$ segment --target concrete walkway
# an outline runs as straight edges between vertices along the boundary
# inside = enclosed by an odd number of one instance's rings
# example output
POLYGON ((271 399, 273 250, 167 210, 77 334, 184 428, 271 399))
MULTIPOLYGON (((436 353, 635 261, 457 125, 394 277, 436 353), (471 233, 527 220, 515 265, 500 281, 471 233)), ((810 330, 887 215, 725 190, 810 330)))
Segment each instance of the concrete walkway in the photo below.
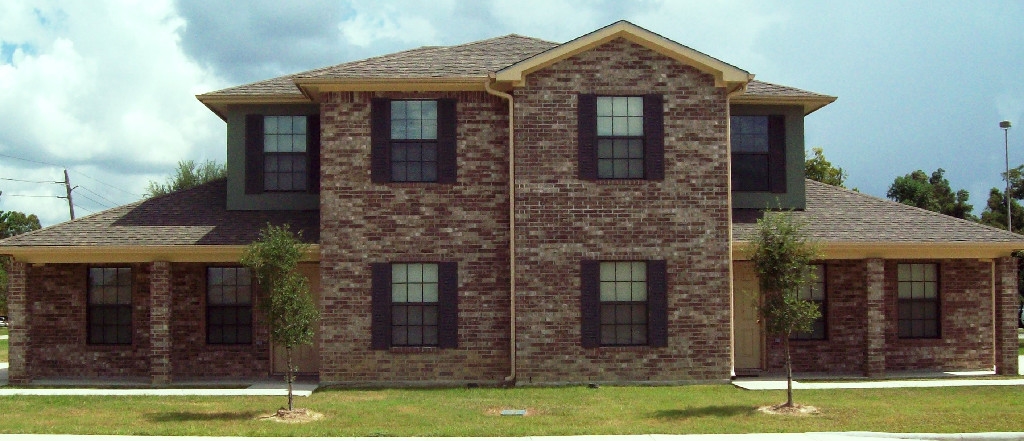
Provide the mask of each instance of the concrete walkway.
MULTIPOLYGON (((317 441, 332 440, 355 441, 454 441, 458 440, 471 441, 791 441, 891 441, 895 439, 914 440, 940 440, 1015 441, 1024 440, 1024 432, 967 433, 963 434, 899 433, 894 434, 874 432, 809 432, 805 433, 769 433, 694 435, 625 435, 501 437, 451 438, 413 437, 330 437, 317 438, 309 437, 258 437, 262 441, 317 441)), ((96 440, 151 441, 232 441, 255 438, 235 437, 206 437, 184 436, 179 437, 159 436, 122 436, 100 435, 96 436, 76 435, 0 435, 0 441, 77 441, 96 440)))

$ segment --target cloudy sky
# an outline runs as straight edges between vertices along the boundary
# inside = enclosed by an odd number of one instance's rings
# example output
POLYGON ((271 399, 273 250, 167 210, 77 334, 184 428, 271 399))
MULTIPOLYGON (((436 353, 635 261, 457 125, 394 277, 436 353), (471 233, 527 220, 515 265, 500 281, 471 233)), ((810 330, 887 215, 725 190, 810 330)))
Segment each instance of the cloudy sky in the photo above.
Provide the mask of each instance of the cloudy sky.
POLYGON ((293 1, 46 1, 6 0, 0 3, 0 196, 0 209, 36 213, 46 226, 69 219, 61 181, 65 167, 69 170, 78 217, 139 199, 149 180, 163 181, 180 159, 225 161, 225 124, 193 97, 198 93, 425 45, 451 45, 513 33, 564 42, 622 18, 756 74, 758 79, 837 96, 839 100, 807 117, 806 146, 823 146, 827 157, 849 173, 848 185, 881 197, 896 175, 944 168, 954 188, 968 189, 979 215, 990 187, 1002 187, 1003 135, 997 122, 1010 119, 1010 167, 1024 162, 1024 1, 879 1, 833 2, 780 0, 682 1, 569 0, 293 1))

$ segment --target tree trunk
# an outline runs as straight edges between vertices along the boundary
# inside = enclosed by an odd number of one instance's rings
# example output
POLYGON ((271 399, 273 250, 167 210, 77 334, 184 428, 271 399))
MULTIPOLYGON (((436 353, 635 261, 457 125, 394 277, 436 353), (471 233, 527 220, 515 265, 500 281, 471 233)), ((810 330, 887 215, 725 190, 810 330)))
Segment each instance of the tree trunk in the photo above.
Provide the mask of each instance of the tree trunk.
POLYGON ((294 375, 292 365, 292 353, 291 346, 286 346, 286 353, 287 367, 286 378, 288 389, 288 410, 290 411, 294 410, 293 405, 293 383, 294 375))
POLYGON ((792 374, 792 364, 790 352, 789 336, 787 335, 783 337, 786 361, 787 383, 787 398, 786 407, 794 407, 793 395, 792 374))

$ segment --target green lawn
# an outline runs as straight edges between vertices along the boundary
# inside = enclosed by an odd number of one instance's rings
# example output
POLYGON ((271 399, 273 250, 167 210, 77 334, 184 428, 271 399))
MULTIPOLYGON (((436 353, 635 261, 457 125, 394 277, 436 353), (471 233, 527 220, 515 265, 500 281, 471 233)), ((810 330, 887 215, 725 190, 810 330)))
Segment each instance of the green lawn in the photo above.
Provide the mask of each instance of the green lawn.
POLYGON ((1020 431, 1020 415, 1024 414, 1024 387, 1010 387, 862 390, 796 391, 797 402, 819 407, 823 414, 810 417, 768 416, 754 410, 759 406, 784 401, 784 391, 758 392, 741 390, 729 385, 673 387, 531 388, 502 389, 336 390, 315 393, 311 398, 297 398, 297 406, 310 408, 326 415, 322 420, 304 424, 283 424, 255 419, 285 404, 284 397, 22 397, 0 400, 0 433, 60 433, 149 435, 290 436, 501 436, 660 433, 664 434, 835 431, 948 432, 1020 431), (528 409, 528 417, 499 416, 501 409, 528 409))

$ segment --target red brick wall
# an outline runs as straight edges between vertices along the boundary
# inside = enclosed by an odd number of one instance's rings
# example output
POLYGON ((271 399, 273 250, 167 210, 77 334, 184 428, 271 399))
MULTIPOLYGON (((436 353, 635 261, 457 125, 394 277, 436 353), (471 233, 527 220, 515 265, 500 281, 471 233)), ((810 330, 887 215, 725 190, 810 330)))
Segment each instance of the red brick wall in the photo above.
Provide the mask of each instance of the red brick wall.
MULTIPOLYGON (((791 355, 793 360, 794 372, 862 373, 864 365, 866 320, 864 307, 865 291, 865 266, 863 261, 826 261, 827 323, 827 340, 791 340, 791 355)), ((784 351, 780 339, 768 336, 767 345, 768 365, 770 370, 779 370, 784 368, 784 351)))
POLYGON ((516 90, 516 196, 518 379, 519 383, 610 382, 667 382, 728 379, 730 374, 730 316, 727 107, 723 89, 715 88, 713 78, 635 44, 618 39, 528 75, 525 87, 516 90), (580 260, 585 258, 603 260, 667 260, 669 342, 666 348, 641 347, 582 349, 580 342, 580 260), (663 94, 665 114, 665 181, 580 181, 577 168, 577 93, 617 95, 663 94))
POLYGON ((131 264, 133 280, 132 310, 133 332, 131 345, 87 345, 87 301, 88 264, 49 264, 45 266, 29 265, 28 270, 28 297, 30 346, 27 350, 27 373, 32 379, 53 378, 107 378, 149 380, 149 301, 148 264, 131 264))
POLYGON ((322 382, 419 384, 440 383, 499 383, 509 370, 508 217, 507 168, 507 106, 501 99, 482 92, 404 94, 332 93, 324 96, 321 115, 321 273, 322 279, 321 378, 322 382), (458 262, 459 298, 458 349, 371 349, 371 262, 452 261, 458 262), (415 183, 377 184, 370 181, 370 100, 375 96, 394 98, 457 99, 457 145, 458 181, 455 185, 415 183))
MULTIPOLYGON (((991 263, 977 260, 949 260, 933 261, 939 264, 941 320, 941 337, 937 339, 899 339, 898 330, 897 266, 901 261, 884 261, 884 328, 885 346, 883 352, 886 372, 917 370, 990 370, 993 364, 993 331, 992 322, 991 263)), ((864 261, 828 261, 827 265, 828 325, 828 339, 823 341, 790 341, 795 372, 863 373, 868 349, 864 346, 867 335, 866 282, 866 267, 864 261)), ((781 344, 777 339, 768 337, 768 370, 779 371, 784 367, 784 355, 781 344)))
MULTIPOLYGON (((160 369, 151 370, 151 356, 167 357, 159 351, 153 352, 150 340, 150 276, 152 264, 114 264, 108 266, 131 266, 133 275, 133 336, 131 345, 117 346, 87 345, 87 304, 88 264, 48 264, 44 266, 27 265, 28 278, 29 346, 26 350, 27 379, 131 379, 148 382, 152 375, 166 376, 160 369)), ((266 377, 269 370, 269 348, 266 328, 257 326, 255 344, 240 346, 205 345, 205 264, 171 264, 170 329, 170 376, 172 380, 266 377)))
MULTIPOLYGON (((171 322, 170 331, 172 344, 171 359, 172 379, 178 380, 224 378, 255 378, 266 377, 270 370, 270 348, 267 329, 263 321, 257 316, 255 323, 253 343, 246 345, 207 345, 206 340, 205 315, 206 291, 206 264, 194 264, 174 263, 171 270, 171 322)), ((230 266, 238 264, 228 263, 220 266, 230 266)))
POLYGON ((991 263, 975 260, 941 260, 939 265, 941 337, 937 339, 898 339, 897 261, 887 261, 885 270, 886 302, 886 371, 923 369, 962 370, 989 370, 993 367, 992 286, 991 263))

